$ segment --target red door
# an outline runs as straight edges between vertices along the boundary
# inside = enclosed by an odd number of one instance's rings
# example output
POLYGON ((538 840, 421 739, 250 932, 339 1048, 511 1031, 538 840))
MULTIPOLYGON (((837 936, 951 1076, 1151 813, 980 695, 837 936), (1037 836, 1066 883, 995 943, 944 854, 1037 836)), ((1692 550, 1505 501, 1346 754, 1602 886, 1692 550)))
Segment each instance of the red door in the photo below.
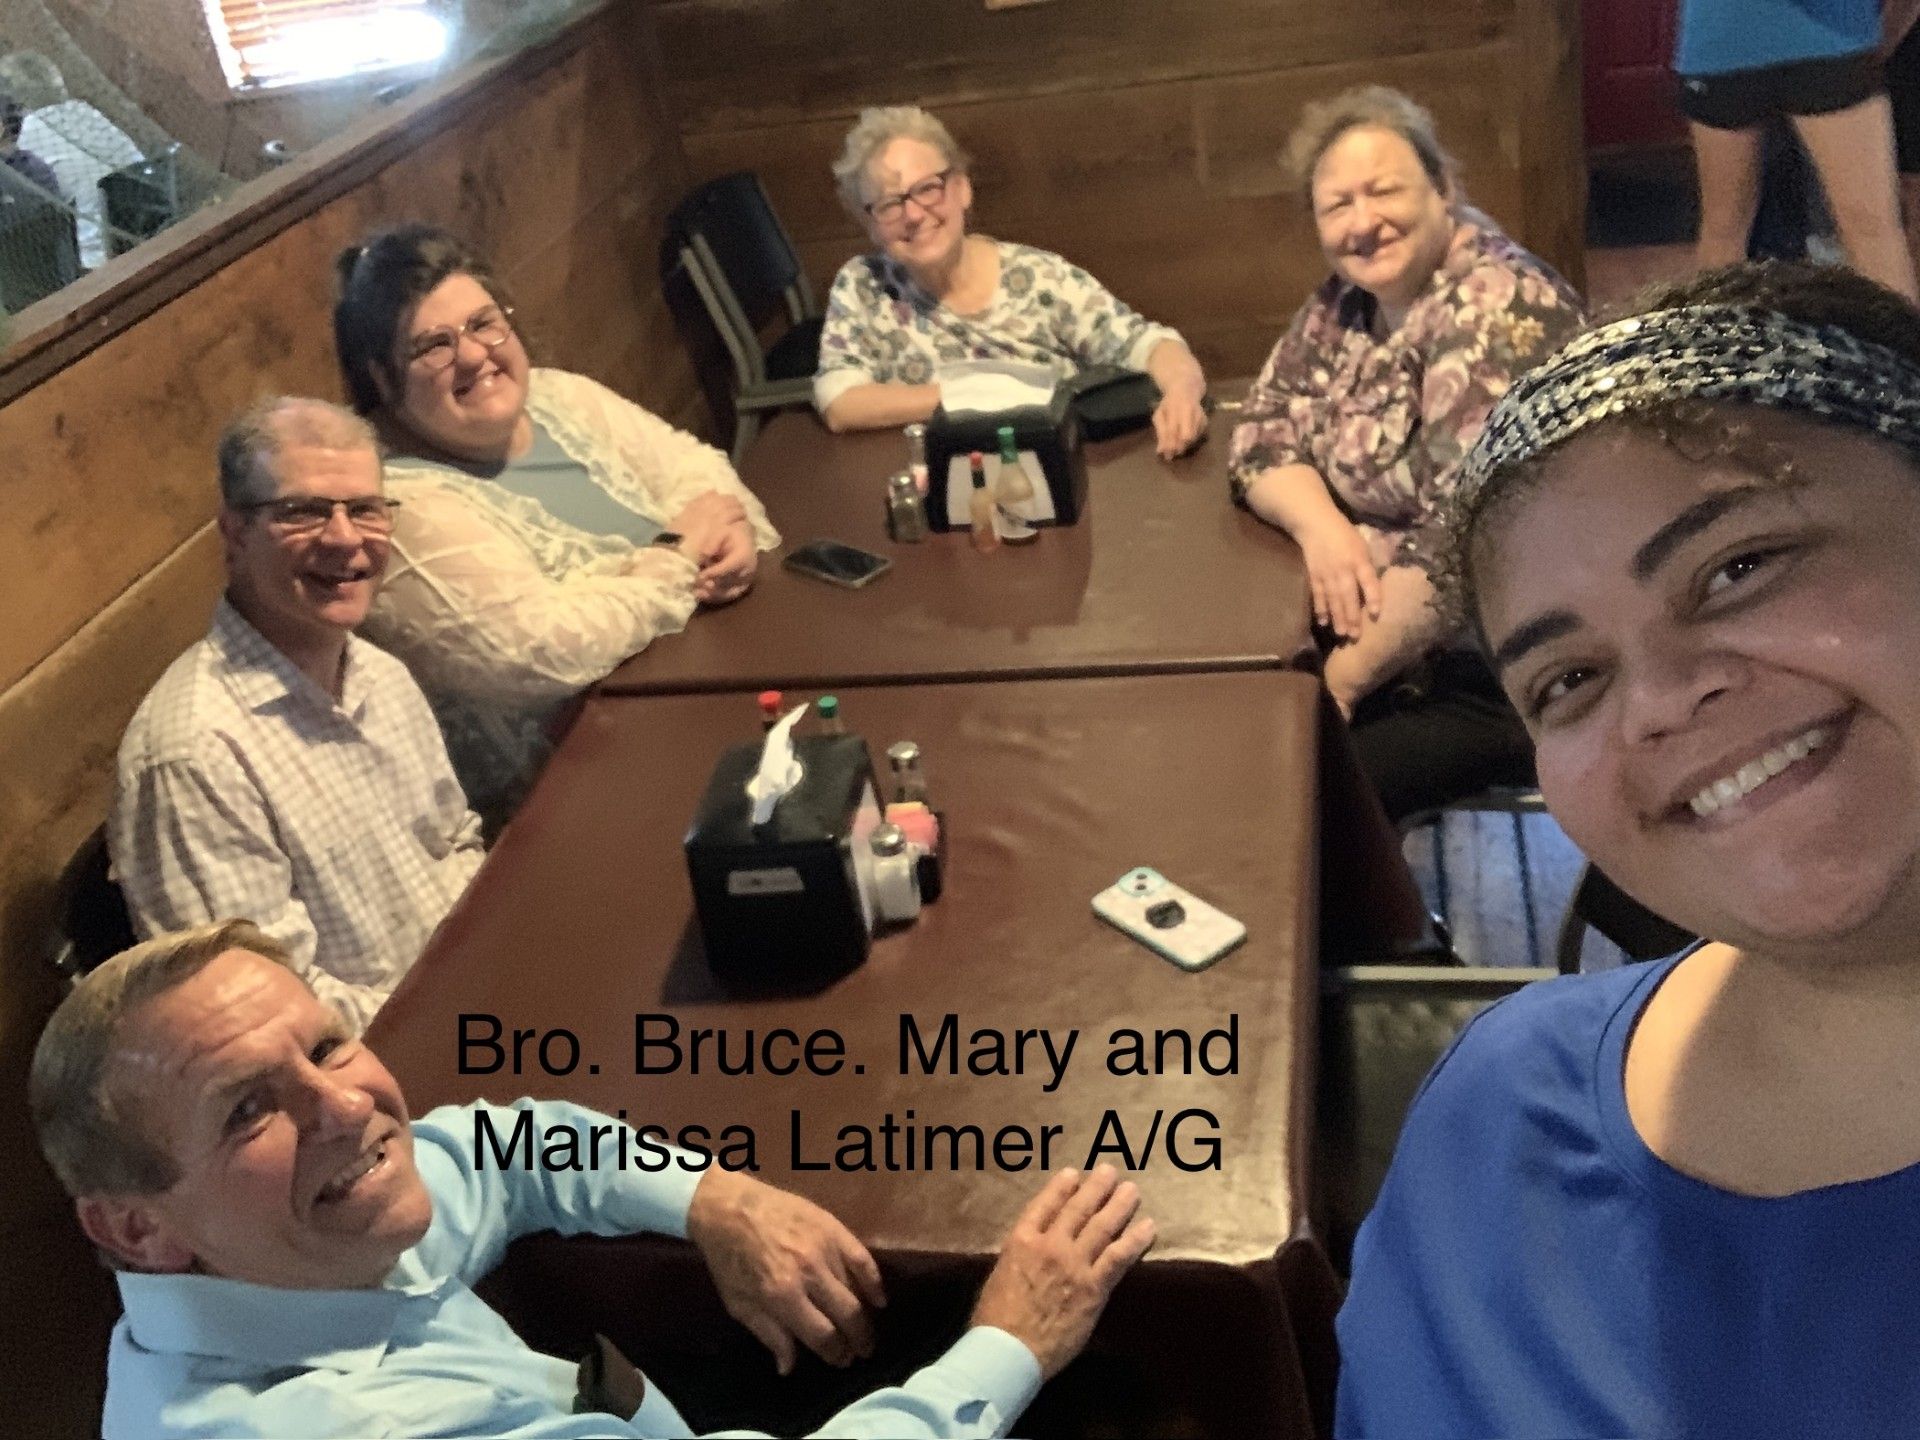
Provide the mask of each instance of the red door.
POLYGON ((1585 98, 1584 103, 1585 136, 1589 148, 1662 144, 1685 138, 1685 122, 1675 106, 1671 61, 1674 44, 1677 0, 1583 0, 1585 98))

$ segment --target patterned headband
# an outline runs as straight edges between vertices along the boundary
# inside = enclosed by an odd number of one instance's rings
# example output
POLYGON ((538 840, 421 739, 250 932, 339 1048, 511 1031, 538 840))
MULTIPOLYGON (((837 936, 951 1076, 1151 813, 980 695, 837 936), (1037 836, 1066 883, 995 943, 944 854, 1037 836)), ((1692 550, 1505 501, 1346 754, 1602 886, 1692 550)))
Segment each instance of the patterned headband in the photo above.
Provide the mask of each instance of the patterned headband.
POLYGON ((1804 413, 1869 430, 1920 454, 1920 366, 1884 346, 1864 341, 1837 327, 1804 323, 1770 310, 1725 304, 1698 304, 1627 318, 1586 332, 1515 383, 1494 410, 1463 466, 1455 502, 1471 509, 1491 476, 1527 461, 1603 420, 1672 403, 1676 399, 1724 400, 1804 413))

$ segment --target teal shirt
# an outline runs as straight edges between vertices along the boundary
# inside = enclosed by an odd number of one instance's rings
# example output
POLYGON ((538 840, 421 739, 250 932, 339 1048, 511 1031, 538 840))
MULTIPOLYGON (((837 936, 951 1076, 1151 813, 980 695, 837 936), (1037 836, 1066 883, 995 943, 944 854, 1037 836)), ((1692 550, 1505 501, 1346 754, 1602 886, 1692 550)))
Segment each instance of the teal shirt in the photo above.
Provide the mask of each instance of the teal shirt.
POLYGON ((456 465, 439 461, 415 462, 488 480, 503 489, 537 503, 556 518, 587 533, 625 538, 638 547, 649 543, 666 529, 663 522, 624 506, 595 482, 586 464, 570 456, 544 426, 530 418, 533 440, 526 454, 493 465, 456 465))
MULTIPOLYGON (((498 1264, 513 1239, 539 1231, 620 1235, 645 1230, 684 1237, 687 1210, 701 1175, 676 1166, 657 1174, 629 1171, 535 1172, 474 1166, 475 1110, 491 1110, 499 1135, 509 1134, 520 1110, 531 1111, 536 1136, 565 1124, 585 1138, 608 1118, 579 1106, 522 1099, 511 1106, 445 1106, 413 1122, 416 1162, 434 1203, 432 1228, 379 1289, 295 1292, 202 1275, 118 1274, 125 1311, 110 1340, 105 1440, 235 1437, 503 1436, 574 1440, 691 1436, 685 1420, 653 1383, 635 1415, 573 1414, 577 1366, 531 1349, 469 1287, 498 1264)), ((848 1437, 987 1437, 1003 1435, 1040 1388, 1039 1366, 1025 1346, 1002 1330, 972 1329, 941 1358, 896 1387, 867 1396, 826 1422, 820 1434, 848 1437)))
POLYGON ((1879 45, 1882 0, 1681 0, 1674 67, 1680 76, 1707 76, 1859 54, 1879 45))

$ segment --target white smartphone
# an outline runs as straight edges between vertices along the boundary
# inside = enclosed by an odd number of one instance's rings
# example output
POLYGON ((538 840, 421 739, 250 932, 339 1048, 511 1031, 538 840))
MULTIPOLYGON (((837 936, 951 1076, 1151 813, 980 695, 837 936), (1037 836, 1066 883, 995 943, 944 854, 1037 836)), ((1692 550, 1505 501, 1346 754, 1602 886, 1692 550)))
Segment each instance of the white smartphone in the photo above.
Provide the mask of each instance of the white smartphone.
POLYGON ((1140 866, 1127 872, 1113 885, 1093 896, 1093 912, 1182 969, 1199 970, 1211 965, 1246 939, 1245 925, 1170 882, 1156 870, 1140 866))

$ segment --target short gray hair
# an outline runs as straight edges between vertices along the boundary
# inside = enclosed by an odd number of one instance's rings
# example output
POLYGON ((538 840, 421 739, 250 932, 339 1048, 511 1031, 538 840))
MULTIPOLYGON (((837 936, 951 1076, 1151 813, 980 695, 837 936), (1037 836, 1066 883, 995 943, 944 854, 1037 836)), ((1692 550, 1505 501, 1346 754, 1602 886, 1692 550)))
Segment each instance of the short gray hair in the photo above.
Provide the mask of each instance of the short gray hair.
POLYGON ((1312 176, 1321 158, 1343 135, 1356 128, 1379 128, 1399 136, 1411 147, 1432 184, 1441 192, 1452 192, 1457 186, 1458 166, 1440 144, 1431 114, 1407 95, 1385 86, 1373 84, 1351 88, 1327 99, 1308 103, 1282 152, 1282 164, 1288 183, 1311 205, 1312 176))
POLYGON ((29 1105, 41 1150, 62 1185, 71 1196, 159 1194, 175 1185, 180 1173, 174 1158, 150 1137, 130 1097, 111 1084, 110 1070, 122 1026, 135 1009, 190 979, 220 955, 235 950, 250 952, 298 974, 287 951, 249 921, 229 920, 155 937, 111 958, 80 980, 54 1013, 35 1047, 29 1078, 29 1105))
POLYGON ((864 108, 846 137, 839 157, 833 162, 832 171, 841 202, 855 218, 865 221, 867 197, 865 187, 869 167, 877 155, 896 139, 916 140, 940 151, 948 167, 963 174, 969 169, 969 159, 940 120, 917 105, 864 108))
POLYGON ((364 418, 332 402, 305 397, 271 396, 256 402, 227 426, 218 443, 218 476, 223 505, 233 510, 274 498, 279 483, 271 465, 288 446, 305 445, 344 450, 368 449, 378 457, 381 450, 373 427, 364 418))
POLYGON ((31 51, 18 51, 0 57, 0 87, 8 91, 24 110, 29 112, 58 104, 69 98, 68 88, 57 66, 45 55, 31 51))

